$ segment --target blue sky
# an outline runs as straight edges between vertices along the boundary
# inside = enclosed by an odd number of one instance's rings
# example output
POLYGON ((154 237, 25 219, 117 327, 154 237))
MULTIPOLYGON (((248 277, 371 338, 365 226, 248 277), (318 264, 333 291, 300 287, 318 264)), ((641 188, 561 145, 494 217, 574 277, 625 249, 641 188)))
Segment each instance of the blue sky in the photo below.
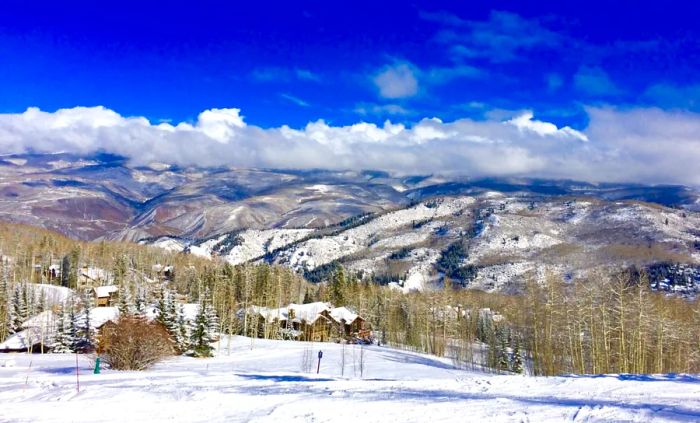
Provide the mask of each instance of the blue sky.
POLYGON ((425 2, 220 2, 172 2, 167 6, 130 2, 31 2, 10 0, 4 3, 0 24, 0 113, 20 112, 33 105, 49 112, 61 108, 102 105, 127 116, 144 116, 153 121, 195 121, 200 111, 211 108, 239 107, 247 121, 265 128, 286 124, 298 128, 319 118, 337 126, 358 122, 415 122, 424 117, 438 117, 446 122, 467 116, 474 119, 507 118, 521 110, 533 110, 539 119, 583 129, 588 122, 584 107, 609 104, 621 107, 656 106, 669 110, 697 110, 700 93, 699 9, 692 3, 655 2, 654 6, 632 1, 580 2, 425 2))
POLYGON ((5 0, 0 15, 0 153, 68 151, 89 154, 100 150, 125 156, 138 165, 160 162, 191 166, 222 166, 284 168, 378 169, 400 174, 458 174, 471 177, 518 176, 619 182, 674 183, 700 186, 700 31, 698 7, 694 3, 621 1, 551 2, 496 1, 392 2, 170 2, 166 6, 148 2, 54 2, 5 0))

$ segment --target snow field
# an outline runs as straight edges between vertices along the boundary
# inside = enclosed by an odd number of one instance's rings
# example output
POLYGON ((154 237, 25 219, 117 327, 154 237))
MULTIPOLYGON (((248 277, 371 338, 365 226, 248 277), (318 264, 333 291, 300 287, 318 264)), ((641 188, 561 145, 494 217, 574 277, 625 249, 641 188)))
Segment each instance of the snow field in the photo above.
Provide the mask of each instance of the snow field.
POLYGON ((341 371, 343 345, 338 344, 273 341, 235 337, 217 343, 217 356, 210 359, 172 358, 145 372, 121 372, 104 370, 98 375, 92 374, 93 363, 88 356, 79 356, 80 392, 76 391, 75 355, 50 354, 46 355, 0 354, 0 422, 49 422, 168 421, 213 422, 225 421, 290 422, 361 421, 365 422, 538 421, 698 421, 700 417, 700 376, 686 375, 635 376, 617 375, 543 378, 492 374, 454 369, 450 360, 378 346, 364 347, 364 373, 359 375, 360 346, 345 345, 346 371, 341 371), (312 373, 301 371, 304 355, 312 358, 312 373), (319 375, 315 374, 316 354, 320 348, 324 352, 319 375), (4 362, 13 362, 13 366, 3 367, 4 362))

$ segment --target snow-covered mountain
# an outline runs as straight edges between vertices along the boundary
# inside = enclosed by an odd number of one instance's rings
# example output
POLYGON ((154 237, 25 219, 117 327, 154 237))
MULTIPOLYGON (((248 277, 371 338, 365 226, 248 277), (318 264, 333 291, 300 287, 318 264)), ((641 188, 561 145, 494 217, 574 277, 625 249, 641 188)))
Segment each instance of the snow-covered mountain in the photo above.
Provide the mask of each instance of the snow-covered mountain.
POLYGON ((550 273, 573 280, 607 264, 645 265, 664 261, 697 265, 700 258, 700 196, 696 190, 679 186, 650 186, 514 179, 469 179, 436 175, 394 176, 379 171, 308 171, 220 168, 180 168, 160 163, 135 168, 119 156, 101 155, 82 157, 67 154, 3 156, 0 162, 0 219, 46 227, 80 239, 120 239, 136 241, 210 257, 219 255, 234 264, 261 260, 290 266, 317 280, 339 263, 355 272, 373 273, 377 279, 409 290, 439 282, 445 273, 458 283, 489 290, 506 290, 530 277, 541 279, 550 273))
MULTIPOLYGON (((265 261, 288 266, 305 273, 310 280, 322 280, 339 264, 358 274, 374 274, 375 279, 393 284, 405 290, 418 289, 440 284, 446 273, 455 283, 486 290, 517 290, 530 278, 541 281, 549 275, 570 280, 591 275, 598 268, 614 265, 645 267, 655 263, 685 263, 696 267, 700 262, 700 214, 637 201, 607 201, 589 197, 566 197, 523 194, 509 195, 496 192, 486 192, 474 196, 448 196, 435 198, 402 208, 357 218, 332 227, 320 229, 290 229, 244 230, 189 244, 180 240, 165 238, 157 239, 153 244, 186 250, 194 254, 210 257, 217 256, 235 264, 251 261, 265 261)), ((694 292, 700 287, 700 282, 693 279, 687 288, 694 292)))

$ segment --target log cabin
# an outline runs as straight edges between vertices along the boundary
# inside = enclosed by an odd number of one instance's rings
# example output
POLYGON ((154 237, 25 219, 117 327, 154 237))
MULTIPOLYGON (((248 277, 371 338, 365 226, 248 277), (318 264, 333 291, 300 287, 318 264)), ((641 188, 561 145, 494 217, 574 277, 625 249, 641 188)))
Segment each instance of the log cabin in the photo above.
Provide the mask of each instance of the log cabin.
POLYGON ((330 303, 317 302, 308 304, 290 304, 286 307, 272 308, 253 306, 239 312, 239 317, 245 319, 243 327, 248 329, 246 335, 256 337, 279 339, 292 339, 304 341, 326 342, 328 341, 371 342, 371 331, 366 320, 347 308, 343 307, 334 308, 330 303))

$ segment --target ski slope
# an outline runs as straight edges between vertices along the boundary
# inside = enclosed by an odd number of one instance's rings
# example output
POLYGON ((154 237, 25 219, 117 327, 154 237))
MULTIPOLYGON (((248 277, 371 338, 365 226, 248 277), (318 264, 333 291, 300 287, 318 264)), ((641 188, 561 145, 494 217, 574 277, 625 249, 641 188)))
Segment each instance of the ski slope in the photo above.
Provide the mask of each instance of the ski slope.
POLYGON ((341 367, 343 346, 336 344, 254 340, 235 336, 231 342, 225 339, 218 345, 217 357, 209 359, 172 358, 145 372, 121 372, 104 370, 98 375, 91 374, 93 364, 87 356, 79 356, 80 392, 76 390, 75 355, 52 355, 0 354, 0 422, 180 422, 307 422, 311 421, 397 422, 532 421, 700 421, 700 375, 629 376, 621 375, 555 377, 549 378, 489 374, 478 370, 456 370, 449 360, 372 345, 364 349, 364 370, 360 371, 360 346, 345 346, 345 371, 341 367), (316 354, 320 348, 324 353, 319 374, 315 374, 316 354), (302 371, 305 355, 311 358, 312 372, 302 371))

